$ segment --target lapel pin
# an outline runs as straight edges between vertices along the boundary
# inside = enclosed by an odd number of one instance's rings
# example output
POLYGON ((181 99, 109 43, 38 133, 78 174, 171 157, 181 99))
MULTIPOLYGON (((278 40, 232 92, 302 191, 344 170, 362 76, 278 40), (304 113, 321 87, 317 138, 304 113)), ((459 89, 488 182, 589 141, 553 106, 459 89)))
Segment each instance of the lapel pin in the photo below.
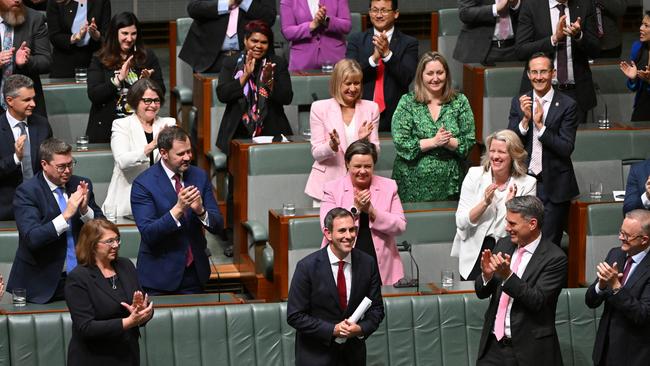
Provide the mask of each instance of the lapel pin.
POLYGON ((555 105, 557 108, 559 106, 559 102, 556 102, 555 105))

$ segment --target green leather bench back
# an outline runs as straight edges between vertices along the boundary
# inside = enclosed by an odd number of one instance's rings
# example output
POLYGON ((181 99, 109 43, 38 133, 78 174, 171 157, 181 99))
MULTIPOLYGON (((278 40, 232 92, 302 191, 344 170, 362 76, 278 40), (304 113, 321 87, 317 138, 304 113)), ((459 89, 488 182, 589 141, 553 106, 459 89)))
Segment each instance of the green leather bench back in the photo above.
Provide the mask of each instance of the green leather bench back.
MULTIPOLYGON (((294 364, 294 330, 286 324, 286 303, 259 303, 225 306, 160 308, 156 310, 154 317, 142 330, 141 347, 141 364, 158 366, 215 365, 287 366, 294 364)), ((410 296, 384 298, 385 318, 377 330, 367 341, 367 365, 459 366, 475 364, 487 300, 479 300, 474 294, 410 296)), ((68 312, 48 314, 14 315, 0 317, 0 365, 36 366, 41 365, 65 365, 71 325, 68 312)), ((561 345, 564 364, 568 366, 591 365, 591 352, 601 311, 589 309, 584 305, 584 289, 568 289, 561 292, 556 313, 556 327, 561 345)))
POLYGON ((179 54, 188 32, 193 22, 192 18, 176 18, 176 36, 175 59, 169 61, 171 63, 175 63, 176 69, 176 76, 175 85, 187 87, 191 89, 193 88, 193 71, 191 66, 177 56, 179 54))
POLYGON ((438 32, 438 49, 437 51, 444 55, 448 63, 452 77, 452 83, 455 88, 462 90, 463 84, 463 63, 456 60, 452 57, 457 41, 458 37, 462 28, 463 24, 459 18, 459 13, 458 8, 451 8, 447 9, 440 9, 438 12, 439 25, 438 32))
POLYGON ((618 235, 623 219, 622 206, 622 202, 615 203, 593 204, 587 207, 587 225, 586 244, 585 267, 585 279, 590 282, 596 279, 596 265, 605 259, 610 249, 621 245, 618 239, 618 235))
POLYGON ((0 273, 3 276, 5 283, 8 281, 10 272, 17 249, 18 248, 19 238, 17 230, 11 231, 0 231, 0 273))
POLYGON ((96 203, 101 207, 106 197, 114 166, 114 159, 110 147, 106 150, 79 152, 73 151, 73 155, 77 162, 74 170, 74 174, 88 178, 91 180, 96 203))
POLYGON ((87 95, 87 87, 86 83, 71 83, 73 82, 60 83, 64 80, 50 79, 43 79, 43 89, 46 107, 48 115, 48 119, 53 131, 53 135, 73 145, 77 137, 85 135, 91 103, 87 95))

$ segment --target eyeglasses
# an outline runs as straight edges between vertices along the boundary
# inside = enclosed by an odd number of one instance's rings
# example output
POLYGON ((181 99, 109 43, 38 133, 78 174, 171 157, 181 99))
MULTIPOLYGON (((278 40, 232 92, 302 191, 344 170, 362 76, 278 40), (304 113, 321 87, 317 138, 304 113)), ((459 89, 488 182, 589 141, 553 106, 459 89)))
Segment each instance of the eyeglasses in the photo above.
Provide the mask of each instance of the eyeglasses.
POLYGON ((146 106, 150 105, 153 103, 157 104, 161 104, 161 99, 159 98, 143 98, 141 99, 146 106))
POLYGON ((543 77, 547 76, 553 70, 544 69, 546 70, 528 70, 528 73, 533 76, 536 77, 542 76, 543 77))
POLYGON ((76 159, 72 159, 74 160, 72 162, 67 164, 55 165, 55 168, 58 173, 64 173, 66 169, 70 169, 71 170, 75 167, 77 163, 76 159))
POLYGON ((369 13, 373 15, 377 15, 381 14, 383 16, 387 15, 394 11, 391 9, 383 9, 371 8, 369 11, 369 13))
POLYGON ((109 246, 113 248, 119 247, 121 243, 121 238, 119 237, 114 237, 116 238, 112 238, 102 241, 98 241, 98 243, 101 243, 109 246))
POLYGON ((619 231, 619 238, 622 237, 625 242, 629 242, 643 236, 644 235, 630 235, 621 231, 619 231))

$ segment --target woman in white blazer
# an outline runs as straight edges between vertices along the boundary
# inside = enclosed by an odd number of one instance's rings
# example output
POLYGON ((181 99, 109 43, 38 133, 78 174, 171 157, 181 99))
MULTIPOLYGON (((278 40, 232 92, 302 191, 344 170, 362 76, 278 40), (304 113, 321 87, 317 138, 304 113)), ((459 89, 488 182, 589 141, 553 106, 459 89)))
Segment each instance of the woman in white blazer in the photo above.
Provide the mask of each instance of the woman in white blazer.
POLYGON ((374 102, 361 99, 362 91, 362 69, 356 61, 348 59, 343 59, 336 64, 330 81, 330 93, 332 98, 312 103, 310 114, 311 144, 311 152, 315 161, 305 188, 305 193, 314 199, 314 206, 318 206, 323 196, 323 187, 325 183, 346 175, 347 171, 345 166, 344 153, 350 144, 360 139, 367 139, 379 150, 378 127, 380 113, 378 105, 374 102))
POLYGON ((132 182, 138 175, 159 160, 160 156, 157 148, 156 138, 162 127, 176 125, 175 119, 167 117, 157 117, 164 100, 164 94, 160 86, 154 81, 148 78, 142 78, 132 85, 127 94, 127 101, 130 106, 136 106, 135 113, 126 117, 114 120, 112 125, 111 148, 115 163, 106 199, 102 207, 103 212, 109 215, 113 212, 118 216, 131 215, 130 195, 132 182))
POLYGON ((456 217, 457 229, 452 248, 451 255, 459 258, 459 271, 462 280, 473 280, 481 273, 479 261, 481 252, 485 249, 493 249, 497 240, 507 236, 505 221, 506 211, 505 202, 514 196, 535 195, 536 189, 536 180, 527 174, 527 153, 518 136, 510 130, 501 130, 489 135, 486 140, 487 151, 482 157, 480 166, 470 168, 463 182, 456 217))

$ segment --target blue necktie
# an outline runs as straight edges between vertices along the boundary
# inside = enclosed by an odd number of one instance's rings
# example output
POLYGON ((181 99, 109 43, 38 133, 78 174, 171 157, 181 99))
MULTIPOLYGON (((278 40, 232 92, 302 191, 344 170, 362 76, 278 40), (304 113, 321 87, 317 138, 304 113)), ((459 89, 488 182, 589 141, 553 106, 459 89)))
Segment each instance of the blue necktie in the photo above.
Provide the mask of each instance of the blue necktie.
MULTIPOLYGON (((77 265, 77 260, 75 250, 75 244, 74 239, 72 233, 71 224, 68 220, 69 229, 66 232, 67 249, 66 252, 66 273, 72 271, 77 265)), ((67 204, 64 194, 64 189, 61 187, 54 189, 57 194, 57 199, 59 207, 62 213, 66 210, 67 204)))

